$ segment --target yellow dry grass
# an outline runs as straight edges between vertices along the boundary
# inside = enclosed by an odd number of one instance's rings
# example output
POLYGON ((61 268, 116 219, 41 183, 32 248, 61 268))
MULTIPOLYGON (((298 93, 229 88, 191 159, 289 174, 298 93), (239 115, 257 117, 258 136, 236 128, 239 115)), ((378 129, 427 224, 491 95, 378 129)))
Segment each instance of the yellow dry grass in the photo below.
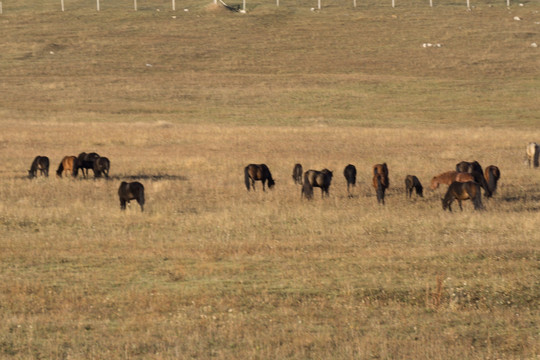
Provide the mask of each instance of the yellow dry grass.
POLYGON ((539 356, 539 173, 525 166, 525 144, 540 140, 538 51, 529 45, 538 40, 539 4, 530 2, 508 8, 501 2, 473 1, 474 9, 467 11, 463 3, 438 4, 432 9, 422 2, 398 3, 396 10, 385 4, 362 0, 356 10, 345 4, 323 3, 323 11, 310 11, 311 2, 273 4, 249 3, 247 15, 215 10, 209 3, 184 2, 174 14, 168 1, 139 2, 139 12, 130 11, 129 4, 103 2, 98 14, 86 0, 66 1, 66 13, 58 12, 59 3, 4 2, 0 63, 0 358, 93 359, 396 359, 533 359, 539 356), (487 211, 475 212, 467 201, 463 211, 443 212, 440 200, 444 190, 426 191, 423 199, 405 197, 403 179, 414 173, 427 188, 431 176, 453 168, 460 160, 477 160, 484 166, 496 164, 503 172, 497 195, 484 203, 487 211), (62 156, 94 151, 111 159, 111 180, 55 178, 54 173, 62 156), (329 198, 304 201, 290 175, 296 161, 308 169, 328 168, 335 171, 329 198), (277 181, 273 191, 246 192, 243 176, 244 165, 265 162, 277 181), (134 203, 121 213, 116 192, 120 181, 136 179, 145 185, 147 201, 144 214, 134 203), (387 161, 391 179, 385 206, 378 206, 371 185, 371 165, 387 161), (24 176, 36 154, 51 158, 51 177, 29 180, 24 176), (349 162, 358 168, 358 185, 349 199, 342 171, 349 162), (422 48, 428 42, 443 44, 441 48, 422 48))

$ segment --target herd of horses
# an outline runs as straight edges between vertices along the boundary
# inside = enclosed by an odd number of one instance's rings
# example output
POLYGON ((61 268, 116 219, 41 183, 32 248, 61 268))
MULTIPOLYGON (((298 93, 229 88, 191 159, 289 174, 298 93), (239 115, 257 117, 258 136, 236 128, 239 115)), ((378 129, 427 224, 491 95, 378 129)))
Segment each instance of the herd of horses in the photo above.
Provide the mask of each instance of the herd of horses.
MULTIPOLYGON (((441 184, 449 186, 442 200, 442 209, 452 211, 451 204, 456 200, 462 211, 462 201, 471 200, 475 210, 483 209, 481 194, 483 189, 485 197, 492 197, 496 191, 498 182, 501 176, 499 168, 494 165, 490 165, 483 170, 481 165, 476 161, 469 162, 463 161, 456 164, 456 169, 438 174, 431 179, 430 188, 435 191, 441 184)), ((77 156, 65 156, 60 163, 56 172, 58 178, 67 173, 76 178, 80 169, 86 179, 89 175, 89 170, 93 171, 95 179, 102 176, 109 177, 110 162, 107 157, 103 157, 94 152, 90 153, 83 152, 77 156)), ((314 187, 320 188, 322 197, 329 196, 329 190, 334 173, 326 168, 320 171, 311 169, 304 172, 301 163, 296 163, 293 168, 292 176, 294 183, 301 186, 301 196, 309 200, 313 199, 314 187)), ((247 190, 255 189, 255 181, 262 181, 262 190, 275 187, 275 182, 269 169, 266 164, 249 164, 244 169, 244 177, 247 190)), ((126 210, 126 204, 135 199, 143 212, 145 203, 144 186, 138 182, 127 182, 123 181, 118 190, 121 210, 126 210)), ((386 162, 373 165, 372 172, 372 184, 379 204, 385 205, 385 192, 389 185, 389 171, 386 162)), ((43 176, 48 177, 50 162, 48 156, 35 156, 27 175, 31 179, 37 176, 39 172, 43 176)), ((406 196, 411 199, 413 190, 418 197, 423 197, 423 186, 416 175, 407 175, 404 180, 406 196)), ((539 167, 540 145, 532 142, 527 145, 526 152, 529 167, 539 167)), ((347 196, 352 197, 350 188, 356 185, 357 168, 349 163, 342 171, 347 183, 347 196)))
MULTIPOLYGON (((456 164, 456 170, 444 172, 432 178, 430 188, 434 190, 438 188, 441 183, 449 186, 442 200, 442 209, 452 211, 451 205, 456 199, 462 211, 462 201, 471 200, 475 210, 483 209, 481 197, 482 188, 486 197, 491 197, 495 192, 501 175, 498 167, 494 165, 486 167, 485 172, 477 161, 468 162, 463 161, 456 164)), ((292 177, 295 184, 301 185, 301 196, 309 200, 313 199, 313 189, 316 187, 320 188, 322 197, 329 196, 329 190, 333 176, 333 172, 327 169, 319 170, 308 170, 304 172, 301 163, 296 163, 293 168, 292 177)), ((255 181, 261 181, 263 190, 265 192, 265 184, 268 183, 268 188, 272 188, 276 184, 267 164, 249 164, 244 169, 245 183, 248 191, 255 190, 255 181)), ((372 172, 372 185, 375 191, 378 203, 384 206, 385 202, 385 192, 389 185, 389 171, 386 162, 373 165, 372 172)), ((411 199, 413 190, 418 197, 423 197, 423 186, 416 175, 407 175, 404 179, 406 196, 411 199)), ((350 198, 351 196, 350 188, 356 185, 357 168, 349 163, 342 171, 347 183, 347 191, 350 198)))
MULTIPOLYGON (((89 170, 93 170, 94 178, 99 178, 103 176, 109 179, 110 161, 107 157, 101 156, 95 152, 87 153, 83 152, 76 156, 65 156, 61 161, 56 172, 57 176, 69 175, 73 177, 77 177, 80 170, 86 179, 89 175, 89 170)), ((144 210, 145 197, 144 194, 144 186, 139 182, 127 182, 123 181, 120 185, 118 192, 121 210, 126 210, 126 204, 135 199, 143 212, 144 210)), ((43 176, 48 177, 50 162, 48 156, 35 156, 27 175, 31 179, 37 176, 38 172, 43 176)))
MULTIPOLYGON (((57 176, 61 177, 68 174, 75 178, 77 176, 80 169, 84 177, 87 178, 89 174, 89 170, 92 170, 96 179, 102 176, 109 177, 110 162, 107 157, 103 157, 94 152, 90 153, 81 152, 78 156, 65 156, 61 161, 56 172, 57 176)), ((28 177, 31 179, 37 176, 38 170, 42 176, 48 177, 50 162, 48 156, 36 156, 34 159, 28 172, 28 177)))

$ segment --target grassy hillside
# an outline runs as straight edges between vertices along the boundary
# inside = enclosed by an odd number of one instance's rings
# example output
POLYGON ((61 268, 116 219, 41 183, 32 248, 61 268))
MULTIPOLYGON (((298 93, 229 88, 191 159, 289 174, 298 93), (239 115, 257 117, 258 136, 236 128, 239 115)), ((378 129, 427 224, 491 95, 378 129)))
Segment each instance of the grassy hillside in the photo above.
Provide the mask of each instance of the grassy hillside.
POLYGON ((177 2, 177 12, 170 12, 170 2, 139 1, 139 12, 131 11, 131 3, 102 2, 99 14, 88 1, 66 1, 66 13, 59 12, 59 1, 32 7, 33 1, 2 2, 0 59, 0 358, 197 359, 396 359, 533 359, 539 356, 539 170, 526 168, 524 155, 527 141, 540 141, 538 48, 539 5, 530 1, 507 9, 502 1, 474 2, 471 12, 461 3, 398 2, 394 10, 386 2, 324 3, 322 11, 311 11, 312 2, 248 3, 248 14, 233 13, 206 3, 177 2), (483 201, 487 211, 475 212, 467 200, 463 211, 443 212, 440 199, 446 189, 427 190, 431 176, 454 168, 457 161, 473 159, 500 167, 502 176, 495 198, 483 201), (111 159, 111 180, 55 178, 54 173, 62 156, 94 151, 111 159), (308 169, 328 168, 335 171, 329 198, 304 201, 290 176, 296 161, 308 169), (273 191, 245 191, 243 166, 265 162, 277 181, 273 191), (140 181, 146 188, 147 204, 143 214, 135 203, 121 213, 116 193, 121 180, 140 181), (391 183, 384 208, 378 205, 371 184, 371 165, 387 161, 391 183), (51 177, 29 180, 24 177, 35 155, 50 156, 51 177), (406 199, 402 181, 408 173, 417 175, 425 186, 425 198, 406 199), (349 199, 342 170, 350 162, 358 168, 358 183, 349 199), (442 44, 438 47, 422 47, 424 43, 442 44))

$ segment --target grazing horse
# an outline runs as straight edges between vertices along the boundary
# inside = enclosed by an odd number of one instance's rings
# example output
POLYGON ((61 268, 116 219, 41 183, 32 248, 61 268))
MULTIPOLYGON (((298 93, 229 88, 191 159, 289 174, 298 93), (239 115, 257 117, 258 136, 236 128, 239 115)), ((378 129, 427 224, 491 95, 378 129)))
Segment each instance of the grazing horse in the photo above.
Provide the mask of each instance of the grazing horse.
POLYGON ((485 168, 485 176, 488 187, 491 193, 493 194, 496 192, 498 180, 500 179, 500 171, 498 167, 494 165, 491 165, 485 168))
POLYGON ((491 197, 492 195, 487 184, 482 167, 477 161, 470 162, 462 161, 456 165, 456 171, 469 173, 473 176, 475 181, 481 185, 485 192, 485 197, 491 197))
POLYGON ((103 173, 107 179, 109 176, 110 162, 108 158, 106 157, 99 157, 94 161, 94 165, 93 169, 95 177, 100 177, 103 173))
POLYGON ((528 165, 529 167, 533 166, 534 168, 539 167, 539 165, 540 145, 534 142, 531 142, 527 145, 526 152, 528 160, 528 165))
POLYGON ((412 197, 413 188, 416 192, 417 196, 422 197, 423 197, 423 187, 419 180, 416 176, 412 175, 407 175, 405 179, 405 184, 406 194, 408 198, 412 197))
MULTIPOLYGON (((88 176, 88 169, 92 169, 94 172, 94 163, 96 159, 100 157, 97 153, 93 152, 91 153, 87 153, 83 152, 78 155, 79 167, 82 171, 84 177, 87 178, 88 176)), ((95 176, 95 171, 94 174, 95 176)))
POLYGON ((244 168, 245 185, 249 192, 251 186, 255 192, 255 181, 261 181, 262 183, 263 191, 265 191, 265 184, 268 180, 268 188, 272 188, 275 184, 274 180, 269 169, 266 164, 250 164, 244 168))
POLYGON ((48 177, 49 169, 49 158, 46 156, 36 156, 31 165, 30 171, 29 169, 28 172, 28 177, 31 179, 37 176, 37 171, 39 170, 41 175, 48 177))
POLYGON ((447 210, 452 211, 451 207, 451 203, 455 200, 457 200, 460 208, 463 211, 461 202, 468 199, 472 200, 475 210, 480 210, 484 208, 481 201, 481 195, 480 184, 473 181, 468 182, 453 182, 449 187, 442 201, 443 210, 447 210))
POLYGON ((350 188, 351 184, 355 188, 357 171, 355 166, 351 164, 348 164, 344 169, 343 173, 345 178, 346 178, 347 184, 347 191, 350 198, 350 188))
POLYGON ((292 177, 295 184, 302 184, 302 179, 303 169, 301 164, 297 163, 294 166, 292 174, 292 177))
POLYGON ((144 210, 145 197, 144 194, 144 187, 141 183, 137 182, 132 182, 128 183, 124 181, 119 186, 118 193, 120 202, 121 210, 126 210, 126 203, 130 203, 130 200, 136 200, 141 208, 141 212, 145 211, 144 210))
POLYGON ((307 195, 311 192, 312 197, 313 188, 317 187, 321 188, 321 197, 324 197, 324 195, 329 196, 329 187, 330 187, 333 175, 333 172, 327 169, 320 170, 322 171, 310 170, 306 171, 304 175, 304 183, 307 183, 309 185, 304 185, 302 189, 302 194, 307 198, 311 198, 307 195))
POLYGON ((76 177, 78 174, 79 165, 78 162, 78 158, 74 156, 65 156, 60 163, 56 173, 58 177, 62 177, 62 174, 70 172, 73 177, 76 177))
POLYGON ((474 181, 474 177, 470 174, 465 172, 449 171, 440 174, 433 177, 431 181, 430 187, 433 191, 438 188, 440 184, 444 184, 449 185, 453 182, 457 181, 458 182, 463 182, 474 181))

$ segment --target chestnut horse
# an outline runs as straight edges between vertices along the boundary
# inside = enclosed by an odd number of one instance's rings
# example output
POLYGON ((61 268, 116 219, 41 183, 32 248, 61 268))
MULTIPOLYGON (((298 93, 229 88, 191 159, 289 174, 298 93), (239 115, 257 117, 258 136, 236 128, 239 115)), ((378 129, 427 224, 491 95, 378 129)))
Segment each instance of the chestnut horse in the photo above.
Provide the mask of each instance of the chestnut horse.
POLYGON ((530 142, 527 146, 526 151, 528 162, 528 166, 531 167, 531 166, 535 167, 535 168, 539 166, 540 145, 534 142, 530 142))
POLYGON ((73 156, 65 156, 60 163, 56 173, 58 177, 62 177, 62 173, 66 173, 70 172, 73 177, 76 177, 78 174, 79 165, 77 157, 73 156))
POLYGON ((244 168, 245 185, 249 192, 251 186, 255 192, 255 181, 262 181, 262 186, 264 192, 265 190, 265 184, 268 180, 268 187, 271 188, 275 185, 274 179, 273 179, 270 171, 266 164, 250 164, 244 168))
POLYGON ((378 203, 385 205, 384 198, 385 194, 385 190, 389 187, 388 168, 386 162, 381 164, 375 164, 373 167, 373 180, 372 178, 373 186, 376 191, 378 203))
POLYGON ((121 210, 126 210, 126 203, 130 203, 130 200, 136 200, 140 206, 142 213, 144 210, 145 197, 144 194, 144 187, 141 183, 137 182, 132 182, 128 183, 124 181, 119 186, 118 193, 120 202, 121 210))
POLYGON ((412 197, 413 188, 416 192, 417 196, 422 197, 423 197, 423 187, 419 180, 416 176, 412 175, 407 175, 405 179, 405 184, 406 194, 408 198, 412 197))
POLYGON ((344 172, 343 172, 345 179, 346 177, 347 185, 347 191, 350 198, 350 186, 354 186, 355 188, 357 171, 355 166, 351 164, 349 164, 344 168, 344 172))
POLYGON ((453 182, 457 181, 458 182, 463 182, 474 181, 474 177, 470 174, 465 172, 449 171, 440 174, 433 177, 431 181, 430 187, 433 191, 438 188, 440 184, 444 184, 449 185, 453 182))
POLYGON ((31 165, 30 171, 29 169, 28 171, 28 177, 31 179, 37 176, 37 171, 39 170, 41 175, 47 177, 48 177, 49 169, 49 163, 50 165, 49 158, 46 156, 36 156, 31 165))
POLYGON ((320 170, 322 171, 310 170, 306 171, 304 175, 304 185, 302 189, 302 193, 306 198, 310 198, 309 193, 312 197, 313 188, 317 187, 321 188, 321 196, 324 197, 324 195, 329 196, 329 187, 330 187, 333 175, 333 172, 327 169, 320 170))
POLYGON ((462 201, 470 199, 473 203, 475 210, 480 210, 484 208, 481 201, 481 194, 480 185, 472 180, 468 182, 455 182, 451 183, 442 201, 443 210, 448 210, 452 212, 451 205, 454 200, 457 200, 460 208, 462 211, 462 201))
POLYGON ((494 165, 491 165, 485 168, 485 176, 488 187, 491 193, 493 194, 496 192, 498 180, 500 179, 500 171, 498 167, 494 165))
POLYGON ((295 184, 302 184, 302 179, 303 169, 301 164, 297 163, 294 166, 292 176, 293 180, 295 184))

